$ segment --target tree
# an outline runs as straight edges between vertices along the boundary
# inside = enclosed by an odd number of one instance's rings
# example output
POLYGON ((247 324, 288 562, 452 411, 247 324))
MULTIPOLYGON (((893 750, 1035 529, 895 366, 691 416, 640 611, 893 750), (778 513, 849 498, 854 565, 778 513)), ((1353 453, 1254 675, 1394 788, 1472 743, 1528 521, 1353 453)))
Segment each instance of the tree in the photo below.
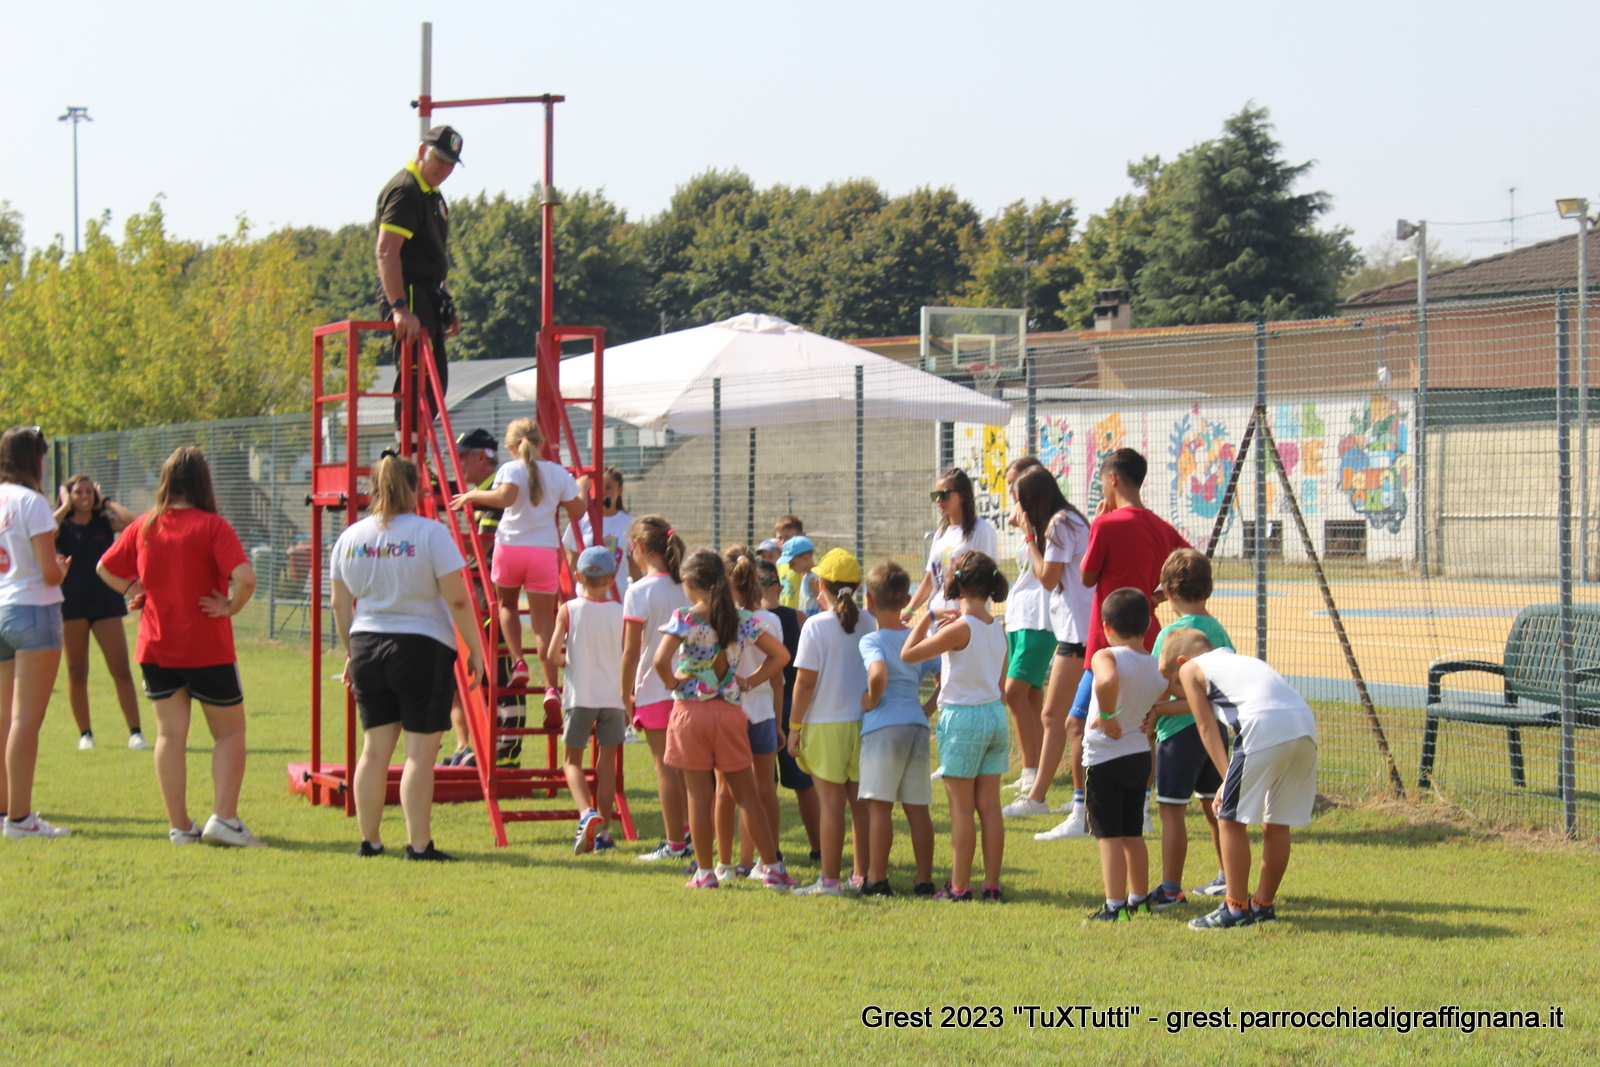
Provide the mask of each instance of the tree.
POLYGON ((1225 121, 1222 137, 1192 147, 1173 164, 1173 187, 1146 243, 1146 261, 1135 277, 1134 321, 1153 326, 1317 317, 1331 314, 1337 305, 1340 282, 1359 260, 1346 228, 1318 232, 1314 225, 1332 200, 1324 191, 1296 194, 1290 190, 1314 165, 1310 162, 1292 165, 1280 159, 1281 145, 1272 138, 1267 109, 1248 107, 1225 121))
POLYGON ((83 252, 69 257, 59 244, 33 253, 0 309, 0 420, 45 424, 51 434, 91 432, 144 425, 247 416, 305 408, 309 395, 308 335, 315 320, 309 275, 288 241, 277 237, 252 241, 244 219, 234 234, 208 248, 168 237, 159 203, 128 220, 120 247, 112 241, 102 220, 88 223, 83 252))
POLYGON ((1073 328, 1064 312, 1064 296, 1082 281, 1082 272, 1071 247, 1076 214, 1072 200, 1051 201, 1043 198, 1031 207, 1021 200, 1008 205, 983 225, 981 246, 975 258, 965 304, 981 307, 1017 307, 1023 285, 1025 260, 1033 265, 1027 269, 1029 330, 1057 330, 1073 328))
POLYGON ((1094 324, 1093 310, 1101 288, 1134 289, 1138 275, 1148 258, 1148 245, 1157 220, 1167 208, 1174 182, 1160 157, 1148 157, 1128 165, 1128 175, 1138 191, 1118 198, 1104 214, 1090 217, 1078 242, 1072 247, 1072 260, 1080 279, 1073 288, 1060 294, 1061 308, 1060 315, 1067 328, 1091 329, 1094 324))
POLYGON ((0 201, 0 270, 14 263, 20 263, 24 255, 22 219, 20 214, 11 209, 8 201, 0 201))

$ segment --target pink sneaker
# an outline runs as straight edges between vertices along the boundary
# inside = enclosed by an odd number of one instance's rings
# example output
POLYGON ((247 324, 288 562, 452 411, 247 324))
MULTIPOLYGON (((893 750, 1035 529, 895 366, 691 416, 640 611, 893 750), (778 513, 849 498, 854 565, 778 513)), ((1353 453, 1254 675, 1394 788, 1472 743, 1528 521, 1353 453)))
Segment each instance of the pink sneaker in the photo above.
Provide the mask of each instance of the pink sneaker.
POLYGON ((715 889, 719 887, 719 883, 714 871, 709 871, 702 875, 695 874, 685 884, 686 888, 697 889, 715 889))
POLYGON ((562 715, 562 693, 560 689, 550 687, 545 690, 543 705, 547 719, 553 719, 559 721, 562 715))
POLYGON ((763 888, 773 888, 787 891, 796 887, 798 883, 786 870, 782 865, 777 864, 766 867, 762 880, 763 888))
POLYGON ((530 677, 529 669, 524 659, 519 659, 512 664, 507 684, 510 687, 521 687, 526 685, 530 677))

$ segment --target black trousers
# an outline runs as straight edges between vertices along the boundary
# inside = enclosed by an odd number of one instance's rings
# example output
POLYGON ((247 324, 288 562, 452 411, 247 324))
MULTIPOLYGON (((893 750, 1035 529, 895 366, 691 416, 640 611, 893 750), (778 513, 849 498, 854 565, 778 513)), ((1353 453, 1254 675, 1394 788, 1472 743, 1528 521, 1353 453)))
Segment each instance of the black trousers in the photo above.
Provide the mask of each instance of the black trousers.
MULTIPOLYGON (((438 305, 439 295, 437 282, 405 280, 406 291, 411 310, 419 318, 422 329, 428 332, 432 348, 434 365, 440 385, 440 392, 446 392, 448 383, 448 362, 445 350, 445 331, 449 324, 441 321, 438 305)), ((422 377, 419 365, 415 381, 418 398, 421 402, 420 411, 413 411, 414 419, 425 417, 431 420, 435 413, 431 393, 422 377)), ((397 335, 393 345, 393 359, 398 373, 403 374, 402 345, 397 335)), ((403 400, 397 398, 395 404, 395 427, 398 432, 402 423, 403 400)), ((381 306, 387 317, 391 309, 385 300, 381 306)), ((401 378, 397 377, 395 389, 399 393, 401 378)), ((420 354, 420 341, 412 347, 420 354)))

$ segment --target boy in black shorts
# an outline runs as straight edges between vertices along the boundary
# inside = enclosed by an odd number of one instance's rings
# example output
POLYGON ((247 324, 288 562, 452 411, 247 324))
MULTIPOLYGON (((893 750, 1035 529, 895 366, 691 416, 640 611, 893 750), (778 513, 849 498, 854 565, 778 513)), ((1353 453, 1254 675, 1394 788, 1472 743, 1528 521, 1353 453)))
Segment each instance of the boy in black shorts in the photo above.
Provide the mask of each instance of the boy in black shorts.
POLYGON ((1126 921, 1135 913, 1149 914, 1148 856, 1143 835, 1145 797, 1151 766, 1150 743, 1143 724, 1152 705, 1166 693, 1169 684, 1143 646, 1153 612, 1146 595, 1136 588, 1121 588, 1108 595, 1101 606, 1101 619, 1106 645, 1092 656, 1093 687, 1084 737, 1085 797, 1090 832, 1098 841, 1105 895, 1105 907, 1091 914, 1086 921, 1126 921))

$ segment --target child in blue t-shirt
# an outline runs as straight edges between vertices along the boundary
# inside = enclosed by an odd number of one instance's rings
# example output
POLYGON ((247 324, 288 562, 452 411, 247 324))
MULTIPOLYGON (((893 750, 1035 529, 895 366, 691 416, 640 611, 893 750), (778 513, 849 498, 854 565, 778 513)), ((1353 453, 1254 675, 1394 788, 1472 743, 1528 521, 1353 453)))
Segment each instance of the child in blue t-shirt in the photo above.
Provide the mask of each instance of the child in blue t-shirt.
POLYGON ((919 701, 920 682, 929 674, 937 676, 941 662, 936 658, 910 665, 901 658, 901 649, 911 632, 900 617, 910 598, 910 575, 892 560, 880 563, 866 576, 867 608, 877 621, 877 630, 862 637, 859 650, 868 672, 868 688, 862 697, 861 743, 859 797, 869 803, 869 852, 867 876, 861 896, 892 896, 886 870, 892 842, 894 803, 900 802, 910 827, 916 870, 913 893, 929 897, 936 891, 932 879, 933 829, 929 812, 932 797, 928 719, 931 709, 919 701))

